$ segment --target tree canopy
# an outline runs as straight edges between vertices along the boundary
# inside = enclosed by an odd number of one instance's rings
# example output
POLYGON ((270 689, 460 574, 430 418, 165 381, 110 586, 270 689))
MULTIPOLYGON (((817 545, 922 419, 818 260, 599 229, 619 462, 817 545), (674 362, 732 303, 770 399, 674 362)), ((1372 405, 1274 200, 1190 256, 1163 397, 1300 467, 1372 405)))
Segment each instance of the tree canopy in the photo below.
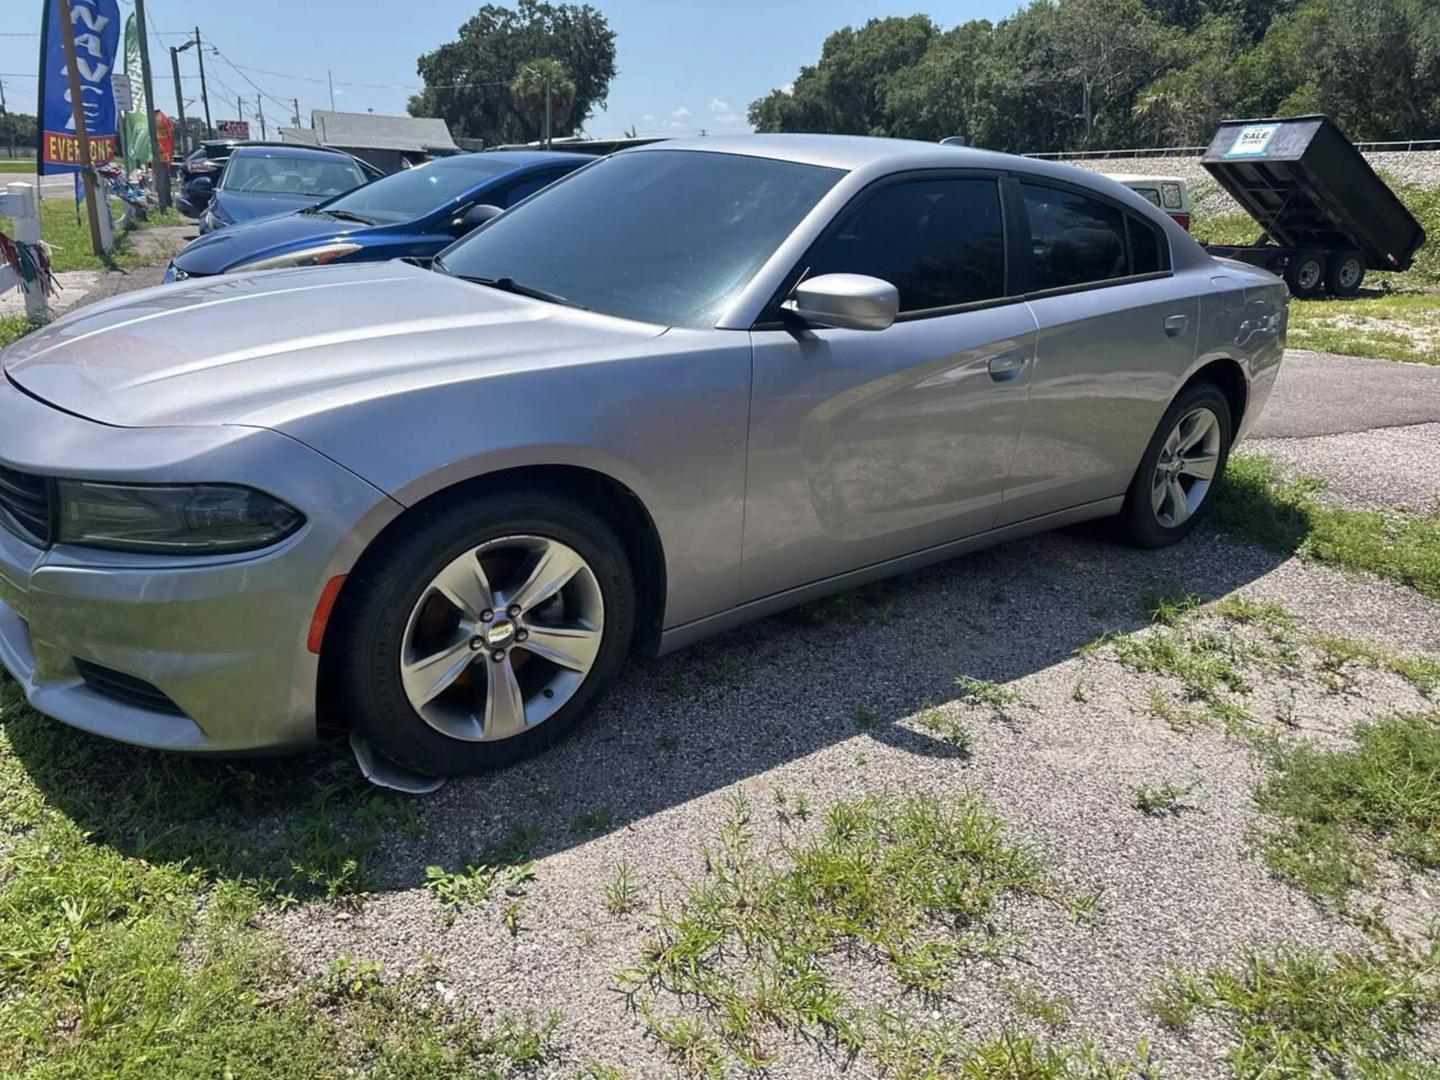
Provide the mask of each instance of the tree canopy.
POLYGON ((487 144, 532 141, 540 137, 544 121, 543 76, 537 81, 532 72, 550 70, 554 95, 553 136, 572 135, 606 100, 609 84, 616 74, 614 35, 602 13, 588 4, 550 3, 539 0, 518 0, 514 8, 487 3, 459 28, 458 39, 421 56, 416 64, 426 88, 409 100, 411 115, 443 117, 457 136, 481 139, 487 144), (540 87, 537 109, 535 88, 540 87))
POLYGON ((1033 0, 1029 6, 996 23, 978 19, 944 31, 925 15, 874 19, 858 28, 845 27, 826 38, 816 65, 802 67, 792 85, 752 102, 748 115, 758 130, 830 132, 936 139, 959 134, 975 144, 1015 152, 1204 143, 1223 118, 1326 112, 1354 139, 1440 138, 1440 4, 1432 0, 1033 0))

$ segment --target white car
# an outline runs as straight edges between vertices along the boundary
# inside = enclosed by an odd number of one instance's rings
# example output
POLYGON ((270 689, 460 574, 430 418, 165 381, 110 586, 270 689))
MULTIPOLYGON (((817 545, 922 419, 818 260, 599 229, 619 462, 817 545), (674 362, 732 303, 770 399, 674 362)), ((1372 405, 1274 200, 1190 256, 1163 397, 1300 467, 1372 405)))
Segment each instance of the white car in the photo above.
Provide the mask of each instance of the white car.
POLYGON ((1184 229, 1189 230, 1191 218, 1191 197, 1187 182, 1182 177, 1129 174, 1106 174, 1112 179, 1136 192, 1144 198, 1167 213, 1184 229))

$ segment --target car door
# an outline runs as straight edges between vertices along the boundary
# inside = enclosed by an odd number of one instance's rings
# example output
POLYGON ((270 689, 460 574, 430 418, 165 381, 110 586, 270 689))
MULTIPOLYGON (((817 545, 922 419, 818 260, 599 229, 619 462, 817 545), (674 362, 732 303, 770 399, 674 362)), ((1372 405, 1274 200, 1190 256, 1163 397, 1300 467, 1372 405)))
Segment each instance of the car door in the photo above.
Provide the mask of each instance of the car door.
POLYGON ((819 239, 789 280, 837 272, 860 273, 884 279, 900 289, 900 317, 885 331, 861 331, 763 323, 752 331, 754 365, 742 574, 742 600, 749 600, 984 531, 994 524, 1020 428, 1030 381, 1036 327, 1032 314, 1008 286, 1008 252, 998 175, 943 173, 900 176, 863 192, 819 239))
POLYGON ((1022 254, 1029 257, 1027 304, 1039 328, 1029 406, 997 525, 1006 525, 1123 494, 1164 410, 1195 358, 1199 309, 1192 281, 1172 274, 1168 239, 1158 227, 1133 210, 1093 192, 1049 179, 1014 178, 1015 204, 1030 236, 1022 254))

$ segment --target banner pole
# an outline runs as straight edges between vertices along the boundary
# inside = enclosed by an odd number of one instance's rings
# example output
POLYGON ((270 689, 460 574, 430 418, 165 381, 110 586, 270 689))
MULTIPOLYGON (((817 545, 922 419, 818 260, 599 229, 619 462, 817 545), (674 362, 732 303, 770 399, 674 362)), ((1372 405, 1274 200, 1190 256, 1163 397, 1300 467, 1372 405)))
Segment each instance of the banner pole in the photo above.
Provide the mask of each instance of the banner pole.
POLYGON ((155 115, 157 104, 154 97, 153 80, 148 47, 148 31, 145 12, 145 0, 136 0, 135 10, 149 138, 152 157, 153 180, 161 210, 170 207, 172 198, 171 191, 170 163, 163 159, 158 137, 155 115))
POLYGON ((103 260, 107 256, 102 237, 96 188, 96 179, 92 168, 91 149, 85 122, 82 88, 79 74, 70 0, 57 0, 61 18, 63 42, 72 101, 72 112, 75 124, 93 249, 96 256, 103 260))

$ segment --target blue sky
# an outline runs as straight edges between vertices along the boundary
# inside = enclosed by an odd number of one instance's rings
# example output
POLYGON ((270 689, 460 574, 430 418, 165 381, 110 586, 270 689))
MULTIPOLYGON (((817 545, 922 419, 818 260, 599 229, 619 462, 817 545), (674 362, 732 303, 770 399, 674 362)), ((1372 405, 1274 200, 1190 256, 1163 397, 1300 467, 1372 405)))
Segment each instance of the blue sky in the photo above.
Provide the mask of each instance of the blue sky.
MULTIPOLYGON (((633 125, 643 134, 746 131, 745 110, 751 100, 793 78, 801 63, 814 62, 826 33, 877 16, 925 11, 945 27, 973 18, 999 18, 1018 7, 1017 0, 937 0, 929 5, 885 0, 741 0, 695 4, 679 0, 591 0, 606 15, 617 34, 617 77, 611 86, 608 109, 593 116, 587 127, 592 136, 614 136, 633 125)), ((456 28, 480 6, 473 0, 145 0, 149 17, 162 45, 178 44, 195 21, 224 56, 206 56, 212 120, 235 118, 237 95, 244 94, 246 119, 253 119, 257 86, 266 93, 266 119, 273 122, 282 102, 298 96, 303 114, 331 103, 325 73, 333 70, 337 109, 400 114, 416 83, 415 57, 453 37, 456 28)), ((0 0, 0 75, 10 107, 33 113, 38 46, 37 34, 42 0, 0 0)), ((157 48, 151 37, 159 104, 173 115, 175 100, 167 50, 157 48)), ((187 98, 199 98, 193 49, 181 57, 187 98)), ((133 3, 119 0, 126 15, 133 3)), ((198 116, 198 103, 186 111, 198 116)))

